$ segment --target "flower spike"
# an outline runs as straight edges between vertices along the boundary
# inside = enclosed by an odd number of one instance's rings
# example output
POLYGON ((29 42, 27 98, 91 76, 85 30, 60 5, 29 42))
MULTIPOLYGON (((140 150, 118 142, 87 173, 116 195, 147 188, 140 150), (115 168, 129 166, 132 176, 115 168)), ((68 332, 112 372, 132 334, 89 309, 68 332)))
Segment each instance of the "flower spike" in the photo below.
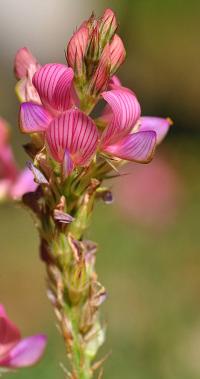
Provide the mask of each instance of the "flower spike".
MULTIPOLYGON (((9 168, 12 175, 12 190, 16 192, 28 187, 21 184, 27 181, 27 170, 34 180, 35 190, 25 194, 22 198, 23 203, 33 211, 36 218, 40 239, 40 256, 46 267, 48 292, 67 351, 71 366, 71 372, 65 371, 68 378, 93 378, 95 370, 103 361, 92 364, 96 354, 105 339, 105 328, 100 321, 99 308, 106 297, 106 290, 98 281, 98 277, 95 271, 95 257, 97 245, 85 239, 85 234, 87 230, 95 203, 100 198, 107 204, 112 203, 113 197, 109 188, 103 184, 105 180, 121 176, 120 168, 127 162, 148 163, 152 159, 156 145, 163 139, 169 128, 170 121, 165 119, 141 116, 141 108, 135 93, 122 85, 115 73, 125 60, 126 54, 123 42, 116 32, 118 25, 115 14, 111 9, 106 9, 102 17, 96 17, 93 12, 90 18, 82 23, 69 40, 65 53, 68 66, 57 63, 51 63, 38 67, 37 61, 26 51, 22 50, 17 59, 20 63, 17 67, 17 77, 22 79, 17 84, 18 95, 23 103, 20 109, 20 128, 23 133, 30 133, 30 141, 24 148, 33 162, 20 175, 13 170, 13 163, 9 156, 10 150, 0 145, 0 161, 4 160, 4 172, 9 168), (98 113, 103 105, 103 113, 98 113)), ((22 342, 21 336, 9 352, 7 364, 18 367, 33 362, 37 349, 31 346, 30 340, 22 342), (34 349, 30 356, 30 350, 27 346, 34 349)), ((0 182, 0 192, 5 184, 0 182)))

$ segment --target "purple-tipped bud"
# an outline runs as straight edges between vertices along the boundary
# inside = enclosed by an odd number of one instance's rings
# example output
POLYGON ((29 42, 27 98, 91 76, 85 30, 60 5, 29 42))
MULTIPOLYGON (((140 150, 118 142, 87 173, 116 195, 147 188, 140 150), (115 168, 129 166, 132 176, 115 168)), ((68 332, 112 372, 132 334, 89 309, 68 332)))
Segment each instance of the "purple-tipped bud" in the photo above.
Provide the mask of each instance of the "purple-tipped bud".
POLYGON ((126 51, 125 50, 124 45, 120 37, 116 34, 115 34, 110 45, 110 49, 111 65, 111 75, 113 75, 123 63, 125 59, 126 55, 126 51))
POLYGON ((54 212, 54 219, 59 222, 62 223, 66 224, 71 223, 74 219, 71 215, 67 213, 57 209, 55 209, 54 212))
POLYGON ((102 42, 103 44, 109 42, 110 40, 113 36, 118 26, 115 14, 110 8, 106 9, 102 17, 100 26, 100 30, 102 42))
POLYGON ((89 31, 87 27, 84 23, 74 34, 70 40, 67 47, 66 56, 67 61, 69 66, 71 66, 74 70, 76 76, 80 76, 83 75, 85 70, 84 59, 88 42, 89 35, 89 31))
POLYGON ((29 169, 33 174, 35 182, 39 184, 48 184, 48 182, 46 178, 42 172, 37 168, 34 165, 31 161, 28 161, 27 164, 27 166, 29 169))

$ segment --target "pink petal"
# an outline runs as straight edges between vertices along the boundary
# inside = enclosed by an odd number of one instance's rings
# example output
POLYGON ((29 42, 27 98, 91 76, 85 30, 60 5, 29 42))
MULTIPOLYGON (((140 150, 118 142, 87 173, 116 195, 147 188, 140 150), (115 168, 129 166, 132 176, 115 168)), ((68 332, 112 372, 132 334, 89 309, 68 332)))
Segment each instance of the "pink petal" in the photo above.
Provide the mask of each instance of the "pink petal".
POLYGON ((71 91, 74 74, 72 68, 68 68, 67 66, 60 64, 47 64, 40 69, 40 70, 36 72, 33 78, 33 83, 37 90, 43 103, 47 108, 59 111, 64 111, 68 109, 72 104, 71 91))
POLYGON ((16 54, 14 61, 14 71, 17 78, 17 79, 21 79, 27 76, 28 72, 28 69, 32 64, 37 70, 40 66, 35 58, 30 51, 30 50, 25 47, 20 49, 19 49, 16 54))
POLYGON ((75 165, 85 165, 95 152, 97 146, 98 136, 98 132, 96 127, 94 123, 91 118, 87 116, 79 110, 71 110, 66 112, 59 117, 53 120, 50 125, 46 134, 47 141, 51 152, 54 159, 59 162, 63 161, 66 148, 70 154, 75 165))
POLYGON ((33 77, 35 73, 39 68, 32 65, 27 69, 27 76, 18 81, 15 87, 15 90, 18 98, 20 102, 25 102, 30 101, 39 104, 41 104, 41 101, 38 93, 32 82, 33 77))
POLYGON ((170 125, 172 125, 172 121, 168 118, 164 118, 148 116, 144 116, 140 118, 139 123, 141 125, 139 129, 140 131, 151 130, 155 131, 157 136, 157 144, 161 143, 162 141, 166 135, 169 129, 170 125))
POLYGON ((20 333, 18 329, 8 318, 4 308, 3 305, 0 305, 0 359, 7 354, 7 353, 20 339, 20 333))
POLYGON ((43 106, 29 102, 27 102, 21 104, 19 118, 20 128, 23 133, 27 133, 42 132, 46 130, 52 118, 50 114, 47 110, 45 110, 43 106))
POLYGON ((122 87, 121 81, 119 79, 116 75, 114 75, 110 78, 109 83, 109 90, 118 89, 121 87, 122 87))
POLYGON ((108 122, 108 127, 104 131, 102 135, 101 143, 104 147, 117 142, 132 129, 132 127, 136 122, 139 119, 141 111, 139 103, 134 93, 129 90, 122 88, 102 93, 102 96, 107 102, 109 106, 106 107, 106 114, 103 114, 102 120, 105 122, 108 122))
POLYGON ((4 306, 1 304, 0 305, 0 317, 5 317, 6 319, 7 316, 4 306))
POLYGON ((37 186, 36 182, 35 184, 33 173, 27 168, 25 168, 19 175, 16 181, 12 186, 10 190, 10 196, 14 199, 20 199, 24 194, 28 192, 32 192, 36 190, 37 186))
POLYGON ((44 350, 46 346, 47 341, 46 336, 42 335, 37 335, 23 339, 15 345, 7 355, 4 359, 0 359, 0 366, 5 367, 14 368, 25 367, 33 365, 40 359, 44 352, 44 350))
POLYGON ((120 37, 116 34, 115 34, 110 45, 111 66, 111 75, 114 74, 123 63, 125 61, 126 53, 123 42, 122 41, 120 37))
POLYGON ((64 154, 63 165, 63 175, 65 179, 71 172, 72 172, 74 168, 74 164, 71 158, 69 151, 66 149, 64 154))
POLYGON ((122 159, 136 162, 141 163, 148 163, 152 159, 156 144, 156 133, 153 131, 145 131, 141 132, 130 134, 124 138, 118 143, 114 145, 108 146, 104 151, 114 156, 122 159))
POLYGON ((110 74, 110 49, 109 44, 107 44, 104 49, 100 59, 96 70, 92 78, 90 85, 90 90, 91 94, 99 94, 107 88, 107 86, 110 74))
POLYGON ((75 74, 80 75, 82 75, 84 70, 84 57, 88 43, 89 31, 86 25, 82 25, 74 34, 70 40, 67 47, 66 58, 69 65, 70 66, 74 69, 75 74))

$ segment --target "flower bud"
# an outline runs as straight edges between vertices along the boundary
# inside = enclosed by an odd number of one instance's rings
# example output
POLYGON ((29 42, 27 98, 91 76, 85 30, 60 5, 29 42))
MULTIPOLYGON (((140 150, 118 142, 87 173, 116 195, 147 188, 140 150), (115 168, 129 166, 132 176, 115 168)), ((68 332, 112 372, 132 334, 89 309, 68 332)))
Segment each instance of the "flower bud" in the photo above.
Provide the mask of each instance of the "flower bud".
POLYGON ((76 76, 80 76, 84 75, 85 71, 85 69, 84 58, 88 42, 89 32, 88 28, 87 27, 84 23, 74 34, 70 40, 67 47, 66 56, 67 61, 69 66, 73 68, 75 75, 76 76))
POLYGON ((118 26, 115 14, 110 8, 106 9, 101 19, 101 23, 99 28, 100 30, 101 38, 101 42, 103 46, 108 42, 110 41, 114 34, 118 26))
POLYGON ((124 46, 124 45, 120 37, 116 34, 115 34, 110 45, 110 50, 111 68, 111 75, 113 75, 118 69, 124 61, 126 56, 126 52, 124 46))
POLYGON ((108 81, 110 76, 110 49, 109 44, 107 44, 104 49, 100 59, 96 70, 91 80, 89 88, 91 95, 97 95, 99 94, 107 88, 108 81))
POLYGON ((100 36, 99 32, 98 23, 94 28, 91 34, 89 43, 87 53, 87 61, 89 64, 91 63, 95 64, 99 59, 100 55, 100 43, 99 45, 100 36))

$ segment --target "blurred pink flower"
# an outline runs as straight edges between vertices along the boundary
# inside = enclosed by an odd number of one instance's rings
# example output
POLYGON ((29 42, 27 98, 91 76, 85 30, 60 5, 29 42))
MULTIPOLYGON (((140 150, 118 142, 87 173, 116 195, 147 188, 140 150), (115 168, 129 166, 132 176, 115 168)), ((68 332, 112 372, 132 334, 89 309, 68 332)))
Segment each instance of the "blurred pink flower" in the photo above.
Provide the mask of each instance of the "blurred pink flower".
POLYGON ((150 165, 139 166, 130 164, 123 168, 122 173, 126 173, 128 174, 120 177, 120 183, 114 182, 113 192, 116 200, 116 204, 119 208, 121 212, 127 219, 135 221, 142 225, 151 226, 159 228, 168 223, 172 222, 176 214, 182 193, 181 189, 180 180, 175 170, 165 158, 160 156, 155 158, 150 165))
POLYGON ((0 303, 0 367, 13 368, 17 368, 30 366, 35 364, 41 357, 43 355, 47 340, 45 335, 37 335, 25 338, 22 339, 19 329, 10 321, 5 311, 4 307, 0 303))
POLYGON ((18 168, 15 161, 11 147, 9 143, 9 129, 6 121, 0 118, 0 200, 6 198, 19 199, 24 193, 36 190, 36 184, 33 179, 33 175, 29 169, 27 168, 21 171, 18 168))

